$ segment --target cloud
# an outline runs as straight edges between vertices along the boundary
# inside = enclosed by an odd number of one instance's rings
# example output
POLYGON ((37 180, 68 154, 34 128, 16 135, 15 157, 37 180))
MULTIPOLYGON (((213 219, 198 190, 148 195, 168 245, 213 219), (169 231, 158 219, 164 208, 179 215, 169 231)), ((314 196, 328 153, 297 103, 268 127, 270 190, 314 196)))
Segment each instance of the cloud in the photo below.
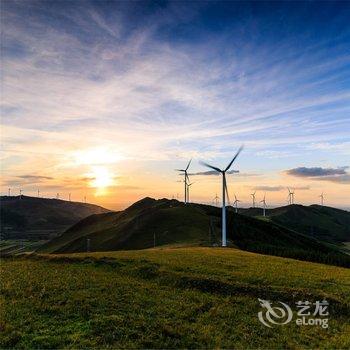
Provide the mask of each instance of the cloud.
POLYGON ((90 177, 83 177, 79 179, 80 181, 85 182, 89 182, 97 179, 95 178, 97 177, 92 176, 90 177))
MULTIPOLYGON (((206 171, 202 172, 190 173, 187 175, 192 176, 207 176, 216 175, 220 175, 220 173, 216 171, 212 170, 213 171, 206 171)), ((231 171, 227 171, 226 174, 235 174, 239 173, 239 170, 229 170, 231 171)))
MULTIPOLYGON (((264 185, 260 186, 257 186, 252 189, 259 191, 276 192, 284 190, 288 189, 286 188, 288 187, 280 185, 278 186, 273 186, 264 185)), ((291 187, 295 190, 309 190, 310 188, 310 186, 293 186, 291 187)))
MULTIPOLYGON (((161 41, 156 33, 163 30, 164 20, 169 25, 175 25, 181 17, 184 23, 197 14, 195 8, 189 8, 180 16, 179 6, 170 5, 161 10, 161 15, 145 16, 146 24, 138 18, 132 30, 128 30, 130 21, 127 17, 128 11, 113 8, 108 16, 96 5, 87 6, 71 5, 71 11, 45 8, 48 16, 44 19, 37 14, 39 10, 35 5, 29 12, 24 2, 4 7, 6 21, 4 25, 6 52, 10 52, 13 43, 19 43, 28 53, 26 57, 4 58, 7 73, 4 79, 4 102, 8 107, 3 119, 5 124, 47 131, 46 139, 54 131, 63 131, 67 140, 76 140, 77 144, 87 143, 86 139, 79 140, 76 132, 77 126, 83 135, 88 134, 92 144, 101 138, 112 144, 118 143, 131 157, 156 158, 182 150, 184 154, 197 153, 208 147, 216 149, 216 155, 224 153, 227 139, 245 139, 247 145, 258 148, 273 144, 287 144, 319 142, 323 139, 325 118, 331 113, 330 126, 337 125, 338 129, 327 133, 328 138, 337 138, 346 128, 344 110, 333 113, 334 107, 324 111, 325 105, 335 106, 350 96, 345 91, 336 91, 322 84, 323 75, 337 80, 337 73, 345 64, 341 52, 329 53, 328 58, 321 59, 323 51, 331 49, 320 44, 317 48, 303 47, 303 66, 298 65, 292 55, 297 55, 296 48, 288 42, 280 43, 274 47, 261 47, 260 43, 247 42, 238 36, 236 46, 241 40, 244 44, 240 50, 226 45, 232 41, 232 32, 222 33, 203 40, 180 45, 175 41, 161 41), (50 21, 50 16, 56 17, 58 13, 64 26, 55 25, 56 21, 50 21), (207 58, 208 48, 217 54, 211 59, 207 58), (21 13, 29 13, 23 23, 21 13), (17 81, 25 81, 25 86, 19 85, 17 81), (290 85, 296 85, 297 89, 288 89, 290 85), (198 143, 184 141, 200 139, 198 143), (271 51, 277 52, 273 57, 269 55, 271 51), (314 88, 308 89, 311 80, 314 88), (44 114, 47 118, 36 118, 44 114), (307 124, 308 128, 299 127, 307 124), (177 141, 183 142, 174 146, 177 141)), ((272 158, 284 157, 292 153, 273 150, 260 154, 272 158)))
POLYGON ((19 177, 17 178, 32 180, 51 180, 54 178, 52 177, 46 176, 30 175, 21 175, 16 177, 19 177))
POLYGON ((286 188, 283 186, 257 186, 253 188, 255 189, 254 190, 260 191, 261 189, 261 191, 276 192, 280 191, 286 188))
POLYGON ((350 174, 347 172, 348 166, 342 166, 344 167, 333 168, 311 167, 310 168, 304 167, 300 167, 292 169, 286 170, 286 174, 298 177, 302 177, 320 181, 327 181, 342 184, 346 184, 350 183, 350 174))
POLYGON ((341 153, 342 154, 346 155, 350 155, 350 142, 337 142, 333 143, 325 142, 320 142, 316 143, 312 143, 308 146, 305 148, 312 150, 324 151, 341 153))
POLYGON ((23 187, 27 185, 41 184, 41 185, 47 181, 54 180, 54 178, 49 176, 29 175, 20 175, 12 177, 11 176, 3 178, 1 182, 3 186, 11 186, 9 187, 16 186, 23 187))
POLYGON ((345 167, 333 168, 312 167, 310 168, 304 167, 300 167, 292 169, 287 170, 286 173, 289 175, 300 177, 305 177, 309 178, 316 177, 328 176, 339 175, 345 175, 347 174, 346 169, 348 168, 346 165, 345 167))
POLYGON ((315 178, 316 180, 323 181, 328 181, 333 183, 344 184, 350 184, 350 174, 346 174, 344 175, 333 176, 319 177, 315 178))
POLYGON ((310 186, 293 186, 292 188, 295 190, 309 190, 310 188, 310 186))
POLYGON ((263 150, 265 151, 260 151, 256 153, 257 156, 269 158, 273 159, 277 158, 275 159, 290 157, 294 156, 296 155, 291 152, 281 151, 267 150, 263 150))

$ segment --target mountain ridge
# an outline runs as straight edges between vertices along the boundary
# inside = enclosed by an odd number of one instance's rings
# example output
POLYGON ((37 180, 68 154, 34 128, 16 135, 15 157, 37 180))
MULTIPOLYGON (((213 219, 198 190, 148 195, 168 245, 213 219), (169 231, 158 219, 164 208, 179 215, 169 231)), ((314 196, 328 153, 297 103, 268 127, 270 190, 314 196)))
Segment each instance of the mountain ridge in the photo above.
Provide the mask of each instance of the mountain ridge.
MULTIPOLYGON (((66 253, 85 252, 88 248, 92 251, 134 250, 163 246, 217 246, 221 244, 221 208, 198 204, 185 204, 176 200, 161 199, 157 200, 146 198, 135 203, 121 212, 94 215, 79 222, 57 237, 43 246, 38 252, 51 253, 66 253), (89 248, 86 244, 89 239, 89 248)), ((227 222, 229 246, 236 247, 245 250, 289 257, 305 260, 324 262, 339 263, 343 260, 350 266, 350 257, 314 238, 290 229, 270 221, 234 213, 234 208, 229 207, 227 211, 227 222)))
POLYGON ((109 210, 93 204, 61 200, 62 199, 53 199, 24 196, 4 196, 0 197, 0 209, 1 231, 1 236, 6 239, 21 238, 30 239, 40 237, 46 239, 65 230, 82 219, 92 214, 109 212, 109 210))
MULTIPOLYGON (((314 204, 309 206, 305 206, 298 204, 293 204, 285 206, 271 209, 266 209, 266 218, 271 221, 309 236, 333 243, 339 243, 345 241, 350 241, 350 212, 336 208, 314 204)), ((238 211, 243 215, 254 217, 261 217, 263 208, 251 208, 245 209, 243 208, 238 211)))

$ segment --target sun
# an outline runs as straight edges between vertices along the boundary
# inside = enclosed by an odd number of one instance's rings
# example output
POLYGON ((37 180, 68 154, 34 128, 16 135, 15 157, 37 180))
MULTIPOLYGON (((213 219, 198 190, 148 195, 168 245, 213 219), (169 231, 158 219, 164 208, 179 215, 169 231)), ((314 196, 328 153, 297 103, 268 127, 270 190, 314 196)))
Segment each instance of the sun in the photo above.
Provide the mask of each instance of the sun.
POLYGON ((113 175, 110 172, 105 166, 96 166, 92 168, 92 172, 90 173, 91 179, 90 186, 97 189, 96 195, 101 195, 106 193, 107 192, 107 188, 113 185, 114 183, 113 175))

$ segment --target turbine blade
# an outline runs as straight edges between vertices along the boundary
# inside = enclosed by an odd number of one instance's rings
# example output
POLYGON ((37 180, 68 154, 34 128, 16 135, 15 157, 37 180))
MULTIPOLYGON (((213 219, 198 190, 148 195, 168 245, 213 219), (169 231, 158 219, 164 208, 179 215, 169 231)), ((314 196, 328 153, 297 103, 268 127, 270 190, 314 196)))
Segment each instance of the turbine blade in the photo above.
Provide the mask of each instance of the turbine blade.
POLYGON ((234 157, 226 168, 225 171, 229 170, 235 160, 238 156, 242 150, 243 148, 243 144, 239 149, 234 157))
POLYGON ((192 159, 191 158, 186 168, 186 172, 187 171, 191 163, 192 159))
POLYGON ((183 169, 173 169, 176 171, 185 172, 185 170, 183 169))
POLYGON ((200 161, 200 164, 207 167, 212 169, 220 173, 222 172, 220 169, 209 164, 202 161, 200 161))

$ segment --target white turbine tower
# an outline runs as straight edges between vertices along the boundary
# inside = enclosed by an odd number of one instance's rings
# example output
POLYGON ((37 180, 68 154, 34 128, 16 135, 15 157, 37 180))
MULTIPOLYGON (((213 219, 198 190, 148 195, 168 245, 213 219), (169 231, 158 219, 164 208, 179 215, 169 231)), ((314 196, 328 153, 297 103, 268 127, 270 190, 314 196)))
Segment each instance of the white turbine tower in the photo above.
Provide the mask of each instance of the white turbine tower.
POLYGON ((255 192, 251 194, 252 198, 253 208, 255 208, 255 198, 256 190, 255 192))
POLYGON ((188 164, 186 168, 184 169, 175 169, 175 170, 180 172, 183 173, 184 177, 184 192, 185 190, 184 197, 184 203, 186 204, 188 199, 187 196, 187 182, 189 179, 187 171, 189 167, 192 160, 193 159, 191 159, 188 164))
POLYGON ((238 206, 237 206, 239 201, 240 203, 241 201, 237 199, 236 195, 234 195, 235 199, 233 203, 233 204, 235 207, 235 212, 238 213, 238 206))
POLYGON ((71 201, 71 193, 69 193, 69 201, 71 201))
POLYGON ((226 181, 226 173, 230 168, 235 160, 236 159, 243 148, 243 146, 241 146, 237 152, 236 154, 228 165, 224 170, 222 170, 207 163, 203 162, 201 162, 201 164, 218 172, 222 174, 222 246, 225 247, 227 246, 226 229, 226 206, 225 202, 226 196, 226 194, 228 198, 228 193, 226 181))
POLYGON ((20 194, 20 199, 22 199, 22 192, 23 192, 21 188, 19 192, 20 194))
POLYGON ((260 201, 260 203, 263 203, 263 216, 265 217, 266 215, 265 211, 266 213, 266 194, 264 194, 264 196, 263 200, 260 201))
POLYGON ((323 207, 324 203, 324 193, 322 192, 320 196, 319 196, 321 200, 321 204, 323 207))
POLYGON ((8 188, 8 196, 11 196, 11 190, 12 189, 8 188))
POLYGON ((292 189, 291 194, 292 204, 294 204, 294 192, 295 194, 294 189, 292 189))
POLYGON ((192 183, 187 184, 187 200, 189 204, 190 202, 190 186, 191 186, 196 182, 192 182, 192 183))
POLYGON ((286 202, 287 202, 287 205, 291 204, 290 203, 290 194, 288 194, 286 202))

